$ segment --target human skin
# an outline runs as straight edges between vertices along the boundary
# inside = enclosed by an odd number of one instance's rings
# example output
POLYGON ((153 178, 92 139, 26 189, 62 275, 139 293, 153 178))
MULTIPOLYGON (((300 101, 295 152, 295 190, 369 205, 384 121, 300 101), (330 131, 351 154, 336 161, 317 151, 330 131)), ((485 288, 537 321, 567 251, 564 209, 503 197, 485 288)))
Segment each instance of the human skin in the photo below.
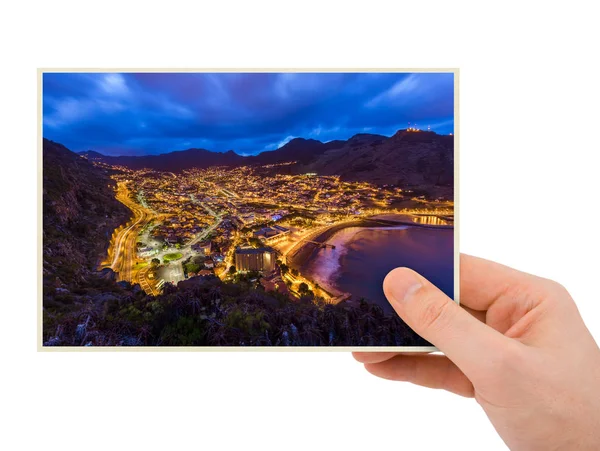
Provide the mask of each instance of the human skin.
POLYGON ((432 388, 444 389, 466 397, 474 397, 508 447, 514 450, 600 449, 600 350, 585 325, 571 296, 561 285, 550 280, 524 273, 490 261, 461 254, 460 267, 460 307, 420 275, 407 268, 396 268, 386 276, 383 286, 386 297, 401 318, 416 332, 441 350, 446 355, 375 352, 361 352, 352 354, 372 374, 390 380, 405 381, 432 388))

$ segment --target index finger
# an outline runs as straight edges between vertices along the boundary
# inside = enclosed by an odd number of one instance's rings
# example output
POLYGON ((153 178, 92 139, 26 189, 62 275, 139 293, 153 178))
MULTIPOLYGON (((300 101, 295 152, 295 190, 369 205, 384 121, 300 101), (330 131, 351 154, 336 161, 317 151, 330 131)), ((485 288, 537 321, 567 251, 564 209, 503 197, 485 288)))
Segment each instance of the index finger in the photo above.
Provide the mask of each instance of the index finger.
POLYGON ((534 286, 542 283, 543 279, 491 261, 461 253, 460 258, 460 304, 474 310, 481 311, 487 311, 493 304, 506 298, 514 287, 523 285, 534 286))

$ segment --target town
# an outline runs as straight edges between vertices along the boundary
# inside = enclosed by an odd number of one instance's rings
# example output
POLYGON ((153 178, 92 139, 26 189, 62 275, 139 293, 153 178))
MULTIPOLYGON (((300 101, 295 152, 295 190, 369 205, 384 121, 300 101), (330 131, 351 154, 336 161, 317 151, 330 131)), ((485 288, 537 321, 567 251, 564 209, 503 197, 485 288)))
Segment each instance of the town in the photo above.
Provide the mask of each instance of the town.
POLYGON ((139 285, 149 294, 159 294, 166 284, 174 284, 198 276, 214 276, 227 281, 248 280, 268 290, 295 297, 310 296, 332 302, 340 301, 347 293, 335 293, 322 287, 302 271, 302 265, 313 249, 328 247, 327 237, 341 227, 357 224, 361 221, 386 221, 390 215, 397 215, 402 221, 439 225, 452 220, 454 202, 440 199, 432 200, 395 186, 377 186, 364 182, 346 182, 335 176, 320 176, 314 173, 286 174, 287 163, 262 166, 216 167, 189 170, 179 174, 149 170, 137 170, 94 163, 111 169, 117 185, 116 197, 133 211, 134 216, 130 222, 115 230, 103 268, 110 268, 118 274, 119 280, 139 285))

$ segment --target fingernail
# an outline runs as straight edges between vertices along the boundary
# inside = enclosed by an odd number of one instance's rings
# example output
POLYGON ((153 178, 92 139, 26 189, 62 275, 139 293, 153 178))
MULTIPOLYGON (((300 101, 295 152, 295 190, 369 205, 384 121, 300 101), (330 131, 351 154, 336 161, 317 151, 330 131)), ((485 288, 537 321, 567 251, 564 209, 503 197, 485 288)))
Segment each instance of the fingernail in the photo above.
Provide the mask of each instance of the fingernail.
POLYGON ((396 268, 389 273, 384 280, 384 293, 390 302, 403 303, 410 299, 415 292, 423 286, 421 281, 413 271, 406 268, 396 268))

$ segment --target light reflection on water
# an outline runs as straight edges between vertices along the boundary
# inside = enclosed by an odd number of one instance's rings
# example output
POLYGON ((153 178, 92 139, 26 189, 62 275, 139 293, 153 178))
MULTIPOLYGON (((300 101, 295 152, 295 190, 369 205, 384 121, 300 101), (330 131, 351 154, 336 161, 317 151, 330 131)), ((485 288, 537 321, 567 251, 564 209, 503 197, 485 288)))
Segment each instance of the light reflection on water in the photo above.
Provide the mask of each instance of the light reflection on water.
POLYGON ((430 225, 452 225, 453 221, 443 218, 437 216, 427 215, 421 215, 417 216, 413 216, 412 219, 414 223, 430 225))

